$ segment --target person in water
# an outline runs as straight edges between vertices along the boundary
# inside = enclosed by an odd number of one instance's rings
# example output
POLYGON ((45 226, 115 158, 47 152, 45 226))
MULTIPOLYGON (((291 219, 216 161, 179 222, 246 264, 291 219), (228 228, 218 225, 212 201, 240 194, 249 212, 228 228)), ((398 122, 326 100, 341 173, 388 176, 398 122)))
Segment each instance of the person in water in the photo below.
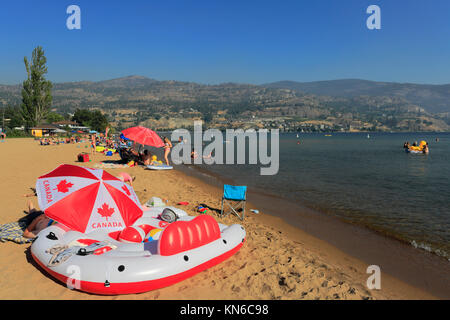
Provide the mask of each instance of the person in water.
POLYGON ((197 152, 193 149, 192 149, 191 153, 191 157, 192 159, 196 159, 198 156, 197 152))
MULTIPOLYGON (((192 149, 191 154, 191 159, 197 159, 199 155, 198 154, 194 149, 192 149)), ((203 159, 212 159, 212 154, 211 152, 206 156, 202 156, 203 159)))
POLYGON ((430 153, 429 152, 428 142, 424 147, 423 149, 423 153, 426 154, 430 153))

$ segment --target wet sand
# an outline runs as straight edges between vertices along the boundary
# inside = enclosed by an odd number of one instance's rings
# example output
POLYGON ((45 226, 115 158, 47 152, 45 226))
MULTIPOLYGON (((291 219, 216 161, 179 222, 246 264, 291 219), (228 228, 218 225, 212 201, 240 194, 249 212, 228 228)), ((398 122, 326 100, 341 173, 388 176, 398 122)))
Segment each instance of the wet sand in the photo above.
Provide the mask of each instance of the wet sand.
MULTIPOLYGON (((231 215, 221 219, 216 212, 220 210, 222 189, 213 184, 209 184, 198 178, 176 170, 168 171, 153 171, 134 166, 133 168, 105 169, 113 175, 123 171, 137 177, 133 186, 142 204, 154 195, 168 200, 169 205, 180 207, 191 215, 197 215, 195 207, 202 203, 211 208, 208 213, 224 224, 241 223, 247 230, 247 240, 241 250, 224 262, 175 285, 146 293, 132 295, 106 296, 93 295, 68 289, 65 285, 56 281, 38 267, 31 257, 28 244, 20 245, 10 242, 0 244, 0 266, 2 273, 0 280, 0 299, 216 299, 434 299, 440 296, 401 280, 381 270, 381 290, 369 290, 365 284, 369 276, 366 271, 370 263, 338 248, 328 239, 320 238, 306 228, 295 227, 300 222, 293 222, 280 211, 275 217, 276 209, 264 211, 253 203, 259 203, 256 197, 248 198, 246 219, 242 222, 236 217, 231 215), (251 208, 260 209, 260 214, 250 213, 251 208), (181 201, 189 202, 188 206, 176 206, 181 201)), ((101 161, 118 159, 117 155, 111 157, 95 154, 92 162, 81 164, 76 162, 77 153, 87 150, 85 144, 50 146, 40 146, 33 139, 9 139, 0 145, 0 164, 2 179, 0 183, 0 223, 15 221, 22 217, 28 198, 37 206, 37 197, 23 197, 35 186, 36 178, 63 163, 84 165, 92 167, 101 161)))

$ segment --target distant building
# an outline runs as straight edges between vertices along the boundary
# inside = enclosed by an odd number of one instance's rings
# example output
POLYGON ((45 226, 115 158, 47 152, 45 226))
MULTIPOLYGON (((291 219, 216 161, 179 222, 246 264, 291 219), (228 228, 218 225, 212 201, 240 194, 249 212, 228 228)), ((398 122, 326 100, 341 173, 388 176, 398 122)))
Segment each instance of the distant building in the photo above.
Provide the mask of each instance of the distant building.
POLYGON ((57 126, 52 124, 43 124, 30 128, 31 132, 32 135, 36 137, 40 137, 53 134, 56 130, 60 130, 61 129, 57 126))
POLYGON ((89 133, 90 130, 92 130, 88 127, 79 125, 77 122, 65 120, 63 121, 52 123, 60 128, 62 128, 67 127, 73 131, 79 131, 85 133, 89 133))
POLYGON ((67 126, 70 127, 74 126, 78 126, 78 123, 73 121, 64 120, 62 121, 54 122, 53 124, 58 126, 61 127, 67 126))

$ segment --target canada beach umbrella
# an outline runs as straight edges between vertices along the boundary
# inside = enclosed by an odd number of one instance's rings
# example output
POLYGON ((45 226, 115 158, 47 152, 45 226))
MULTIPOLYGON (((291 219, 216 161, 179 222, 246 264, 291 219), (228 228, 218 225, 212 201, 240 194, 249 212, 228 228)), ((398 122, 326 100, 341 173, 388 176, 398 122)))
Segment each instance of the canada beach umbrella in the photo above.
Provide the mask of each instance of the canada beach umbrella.
POLYGON ((122 133, 126 138, 142 145, 157 147, 163 147, 164 143, 157 133, 150 129, 140 126, 136 126, 123 130, 122 133))
POLYGON ((143 211, 133 188, 102 169, 94 169, 71 165, 63 164, 49 173, 39 177, 36 183, 36 189, 39 205, 44 212, 46 216, 72 229, 85 233, 99 229, 111 231, 120 230, 130 225, 142 216, 143 211))

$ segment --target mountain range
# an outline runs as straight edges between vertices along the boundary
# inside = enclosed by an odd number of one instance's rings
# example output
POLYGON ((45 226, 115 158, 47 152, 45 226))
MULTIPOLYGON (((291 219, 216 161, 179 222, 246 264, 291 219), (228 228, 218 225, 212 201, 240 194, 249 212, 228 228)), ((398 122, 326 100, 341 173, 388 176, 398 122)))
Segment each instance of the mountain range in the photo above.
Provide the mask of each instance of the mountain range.
MULTIPOLYGON (((435 127, 423 127, 424 130, 448 130, 450 123, 450 84, 438 85, 371 81, 358 79, 348 79, 308 82, 282 81, 259 85, 235 83, 227 83, 212 85, 178 81, 161 81, 137 75, 96 82, 90 81, 53 83, 53 110, 63 113, 72 112, 77 108, 97 108, 114 117, 119 113, 124 115, 123 121, 138 124, 150 119, 158 119, 170 114, 171 117, 204 116, 210 120, 218 119, 222 122, 259 118, 265 119, 283 117, 299 121, 314 120, 326 120, 334 123, 355 120, 392 129, 404 120, 434 123, 435 127), (127 118, 125 110, 132 110, 127 118)), ((0 106, 21 105, 21 85, 0 85, 0 106)))
POLYGON ((404 99, 423 108, 432 113, 437 113, 450 112, 450 84, 437 85, 405 83, 385 82, 379 82, 356 79, 344 79, 338 80, 307 82, 283 81, 275 82, 263 85, 270 88, 289 89, 310 94, 352 98, 360 96, 370 96, 374 97, 381 96, 399 97, 404 99))

